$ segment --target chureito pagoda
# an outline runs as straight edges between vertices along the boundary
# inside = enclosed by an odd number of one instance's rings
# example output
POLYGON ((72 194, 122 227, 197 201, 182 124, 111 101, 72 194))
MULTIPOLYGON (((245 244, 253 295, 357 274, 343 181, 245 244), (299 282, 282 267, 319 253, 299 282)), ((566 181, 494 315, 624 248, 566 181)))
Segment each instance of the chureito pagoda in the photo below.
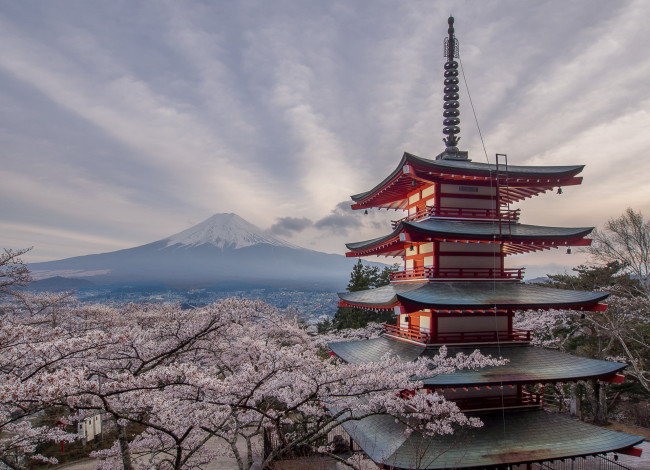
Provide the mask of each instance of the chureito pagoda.
POLYGON ((625 364, 584 358, 530 345, 530 332, 513 328, 514 311, 556 308, 583 311, 603 311, 608 293, 561 290, 522 283, 523 269, 506 268, 505 257, 543 250, 590 245, 587 237, 594 227, 549 227, 519 223, 519 210, 511 207, 519 201, 570 185, 580 185, 583 165, 551 166, 511 166, 505 155, 497 155, 495 164, 474 162, 458 146, 460 132, 458 42, 454 35, 454 17, 450 17, 445 47, 444 84, 444 130, 446 148, 432 160, 405 153, 395 170, 371 190, 352 196, 354 209, 380 208, 405 210, 405 217, 393 223, 391 232, 379 238, 347 244, 349 257, 380 255, 403 258, 403 269, 393 273, 390 285, 370 290, 341 293, 339 306, 395 311, 397 325, 386 325, 382 337, 363 341, 330 343, 331 352, 348 363, 375 362, 389 352, 406 361, 435 354, 445 344, 450 355, 479 348, 482 353, 510 360, 505 366, 461 371, 424 380, 424 388, 419 393, 441 393, 469 415, 479 417, 485 425, 462 436, 454 435, 426 438, 416 433, 404 434, 404 426, 385 414, 343 423, 344 428, 369 457, 383 469, 517 469, 566 468, 567 462, 577 468, 592 468, 603 455, 611 452, 639 454, 640 437, 607 430, 544 409, 543 395, 532 391, 533 386, 591 380, 596 382, 620 382, 625 364))

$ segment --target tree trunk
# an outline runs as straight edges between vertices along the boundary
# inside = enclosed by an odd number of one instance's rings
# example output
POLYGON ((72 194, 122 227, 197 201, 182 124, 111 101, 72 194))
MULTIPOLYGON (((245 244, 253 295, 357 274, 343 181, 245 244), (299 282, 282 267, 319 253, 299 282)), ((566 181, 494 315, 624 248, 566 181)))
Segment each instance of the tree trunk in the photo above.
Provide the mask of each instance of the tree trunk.
POLYGON ((123 465, 124 470, 133 470, 133 467, 131 459, 130 451, 126 434, 126 430, 124 426, 120 423, 119 419, 116 419, 116 426, 118 434, 118 439, 120 447, 123 465))
POLYGON ((248 469, 252 468, 253 464, 253 452, 252 447, 251 436, 246 435, 245 437, 246 441, 247 453, 248 453, 247 458, 247 467, 248 469))
POLYGON ((587 391, 592 410, 593 418, 593 422, 596 424, 607 424, 607 407, 604 384, 596 380, 593 380, 587 383, 587 391))
POLYGON ((608 409, 606 397, 606 386, 604 383, 598 382, 599 386, 598 391, 599 410, 598 423, 601 424, 608 424, 608 409))
POLYGON ((570 405, 570 415, 578 418, 582 420, 581 405, 581 398, 579 392, 577 383, 573 383, 570 387, 571 398, 570 405))

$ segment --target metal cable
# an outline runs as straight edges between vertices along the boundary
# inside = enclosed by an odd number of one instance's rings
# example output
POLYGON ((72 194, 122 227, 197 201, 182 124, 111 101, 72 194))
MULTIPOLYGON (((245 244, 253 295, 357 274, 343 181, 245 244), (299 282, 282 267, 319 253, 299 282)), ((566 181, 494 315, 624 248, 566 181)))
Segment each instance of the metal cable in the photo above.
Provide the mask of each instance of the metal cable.
POLYGON ((486 161, 489 165, 489 160, 488 155, 482 134, 473 103, 464 71, 463 64, 462 66, 462 61, 459 53, 458 58, 463 78, 467 92, 472 111, 474 116, 478 131, 485 155, 486 161))
MULTIPOLYGON (((484 140, 482 134, 469 89, 460 54, 458 54, 458 58, 464 83, 475 120, 487 163, 489 164, 489 159, 484 140)), ((502 356, 499 334, 499 328, 497 310, 497 306, 495 303, 494 308, 494 315, 496 335, 498 353, 501 358, 502 356)), ((503 431, 505 436, 506 427, 505 416, 505 404, 503 382, 501 380, 500 385, 501 395, 503 431)), ((496 264, 496 257, 493 255, 493 291, 496 297, 496 285, 497 281, 496 264)), ((490 176, 490 192, 492 193, 494 187, 493 185, 492 170, 488 168, 490 176)), ((496 191, 498 196, 499 187, 498 186, 498 171, 496 172, 497 184, 496 191)), ((500 212, 500 205, 497 200, 496 208, 497 214, 500 212)), ((497 236, 493 236, 493 242, 496 237, 497 236)), ((498 167, 498 159, 497 161, 497 169, 498 167)))

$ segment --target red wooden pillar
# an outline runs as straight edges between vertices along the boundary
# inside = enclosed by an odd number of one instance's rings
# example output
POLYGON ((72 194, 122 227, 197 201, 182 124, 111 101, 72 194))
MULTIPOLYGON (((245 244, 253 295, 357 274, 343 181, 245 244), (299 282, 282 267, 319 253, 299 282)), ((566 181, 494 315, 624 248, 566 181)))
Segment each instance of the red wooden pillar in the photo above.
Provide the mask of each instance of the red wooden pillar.
POLYGON ((433 244, 433 277, 437 277, 439 276, 440 254, 440 242, 438 241, 434 241, 433 244))
POLYGON ((441 187, 441 183, 434 183, 434 205, 436 214, 440 214, 439 213, 441 207, 440 198, 441 187))

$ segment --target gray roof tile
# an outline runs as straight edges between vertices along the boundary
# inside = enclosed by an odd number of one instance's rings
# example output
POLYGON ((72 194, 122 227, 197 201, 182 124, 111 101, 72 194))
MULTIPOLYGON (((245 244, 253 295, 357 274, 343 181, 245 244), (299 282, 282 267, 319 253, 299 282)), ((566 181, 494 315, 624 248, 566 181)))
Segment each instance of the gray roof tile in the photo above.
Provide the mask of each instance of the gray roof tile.
POLYGON ((358 421, 349 421, 343 424, 344 428, 368 455, 375 462, 399 468, 442 469, 484 467, 576 457, 615 451, 644 442, 642 437, 603 429, 554 413, 543 410, 531 411, 476 413, 485 425, 481 428, 461 430, 452 435, 427 438, 416 432, 405 438, 405 426, 401 423, 396 423, 394 418, 386 415, 371 416, 358 421))
MULTIPOLYGON (((548 349, 534 347, 529 345, 507 345, 509 346, 469 347, 447 347, 448 355, 453 356, 460 352, 469 354, 478 348, 483 354, 498 358, 502 357, 510 361, 505 365, 496 367, 487 367, 476 370, 462 370, 449 374, 445 374, 423 380, 425 384, 435 387, 450 387, 477 386, 528 383, 550 383, 609 376, 625 368, 626 364, 586 358, 548 349)), ((386 354, 398 356, 405 361, 411 361, 421 356, 432 357, 438 353, 438 348, 428 348, 385 337, 381 337, 369 340, 333 343, 329 344, 330 349, 338 356, 347 362, 358 364, 378 361, 386 354)))
POLYGON ((503 233, 508 233, 508 238, 514 241, 522 241, 538 239, 577 238, 584 237, 592 231, 594 227, 551 227, 512 223, 507 225, 503 224, 500 229, 498 222, 453 221, 432 219, 417 221, 402 221, 390 234, 374 239, 346 244, 347 248, 352 251, 364 249, 383 243, 395 237, 402 231, 424 233, 436 237, 446 237, 451 239, 459 237, 465 237, 473 239, 491 239, 495 236, 499 237, 503 233))
MULTIPOLYGON (((445 171, 447 172, 457 170, 470 174, 486 176, 496 174, 496 166, 493 164, 479 163, 481 162, 446 160, 433 160, 427 159, 405 152, 401 160, 396 169, 392 172, 381 182, 369 191, 352 196, 353 201, 359 201, 377 191, 392 179, 402 172, 402 167, 408 163, 414 163, 421 167, 427 168, 433 171, 445 171)), ((508 165, 508 175, 512 178, 523 177, 528 176, 542 178, 547 177, 568 177, 573 176, 581 172, 585 165, 555 166, 532 166, 508 165)))
POLYGON ((543 308, 550 307, 559 308, 571 306, 594 304, 610 295, 604 292, 592 292, 565 290, 513 282, 504 282, 498 283, 486 281, 454 282, 426 281, 413 283, 396 283, 378 288, 361 291, 338 293, 341 299, 356 305, 365 306, 390 306, 399 301, 416 304, 425 308, 452 309, 515 308, 543 308))

